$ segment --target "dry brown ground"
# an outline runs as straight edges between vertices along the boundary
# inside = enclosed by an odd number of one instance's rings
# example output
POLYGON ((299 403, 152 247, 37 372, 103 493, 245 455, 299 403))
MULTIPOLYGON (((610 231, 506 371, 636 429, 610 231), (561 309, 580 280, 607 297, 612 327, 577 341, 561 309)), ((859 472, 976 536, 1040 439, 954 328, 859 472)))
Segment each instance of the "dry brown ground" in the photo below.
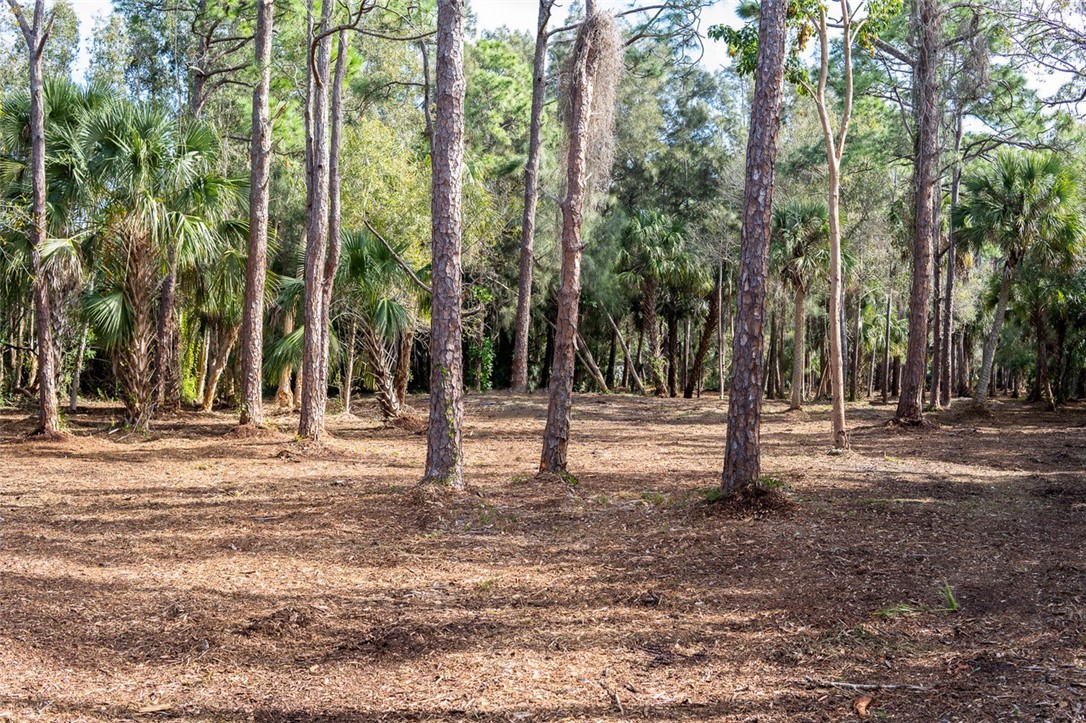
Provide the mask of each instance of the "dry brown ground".
POLYGON ((30 426, 25 412, 0 415, 0 720, 375 721, 478 720, 834 721, 859 718, 901 721, 1086 720, 1086 414, 1080 406, 1054 415, 1018 403, 1002 402, 992 418, 974 418, 957 408, 923 431, 886 428, 889 409, 864 404, 851 408, 854 452, 828 455, 826 409, 791 416, 771 402, 765 426, 767 472, 785 483, 796 504, 790 513, 751 519, 719 514, 701 500, 720 468, 725 407, 721 402, 579 396, 570 458, 580 483, 572 488, 533 479, 545 401, 494 394, 467 400, 466 459, 474 494, 431 508, 413 491, 425 454, 424 437, 379 426, 372 417, 331 420, 332 438, 324 450, 299 450, 288 433, 245 439, 230 438, 230 415, 185 415, 161 423, 149 437, 108 431, 117 410, 100 406, 67 419, 76 439, 62 443, 27 443, 15 439, 30 426), (944 581, 960 601, 959 612, 941 612, 944 581), (905 604, 908 614, 876 614, 905 604), (830 682, 883 688, 831 687, 830 682))

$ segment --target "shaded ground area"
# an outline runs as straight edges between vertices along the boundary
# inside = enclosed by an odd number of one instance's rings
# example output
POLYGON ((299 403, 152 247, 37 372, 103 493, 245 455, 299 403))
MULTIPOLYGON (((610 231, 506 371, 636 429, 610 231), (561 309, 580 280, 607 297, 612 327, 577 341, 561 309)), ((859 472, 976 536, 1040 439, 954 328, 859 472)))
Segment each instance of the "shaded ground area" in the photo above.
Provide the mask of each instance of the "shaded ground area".
MULTIPOLYGON (((233 440, 229 415, 183 415, 160 423, 149 437, 109 431, 120 410, 100 406, 67 419, 76 439, 62 444, 20 442, 30 423, 25 412, 0 414, 0 720, 375 721, 480 720, 836 721, 850 719, 913 721, 1086 720, 1086 412, 1080 407, 1054 414, 1006 401, 991 418, 970 416, 960 405, 922 431, 887 428, 888 408, 864 405, 850 408, 854 451, 830 456, 826 408, 790 415, 771 402, 765 424, 766 468, 796 502, 791 512, 758 519, 717 514, 703 500, 721 465, 725 403, 585 396, 577 399, 570 460, 579 483, 571 487, 533 479, 545 409, 543 397, 471 396, 467 403, 466 456, 474 494, 434 505, 413 491, 426 453, 424 437, 379 426, 363 399, 356 418, 335 418, 324 449, 300 449, 289 433, 233 440)), ((275 418, 288 431, 294 417, 275 418)))

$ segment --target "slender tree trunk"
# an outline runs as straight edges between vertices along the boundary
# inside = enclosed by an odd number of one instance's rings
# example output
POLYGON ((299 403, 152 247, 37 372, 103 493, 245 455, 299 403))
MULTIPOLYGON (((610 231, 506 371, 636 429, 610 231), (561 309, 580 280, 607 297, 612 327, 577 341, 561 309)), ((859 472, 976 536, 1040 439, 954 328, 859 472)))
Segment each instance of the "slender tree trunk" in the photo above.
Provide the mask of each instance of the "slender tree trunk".
POLYGON ((52 26, 52 18, 46 18, 45 0, 35 0, 32 18, 28 20, 23 14, 17 0, 7 0, 21 30, 27 47, 29 68, 31 165, 32 206, 29 240, 33 278, 34 313, 36 322, 36 343, 39 360, 37 370, 39 405, 38 433, 46 436, 57 435, 60 431, 56 385, 56 360, 51 322, 52 314, 49 278, 43 264, 41 249, 47 238, 47 202, 44 73, 44 51, 52 26))
MULTIPOLYGON (((948 238, 946 284, 944 299, 942 340, 944 348, 941 357, 942 363, 938 373, 940 381, 938 402, 942 406, 949 406, 952 394, 954 345, 953 315, 954 311, 954 288, 957 263, 956 258, 956 239, 952 223, 948 238)), ((955 165, 952 174, 950 200, 952 216, 959 203, 960 187, 962 172, 960 161, 957 160, 963 131, 960 112, 956 117, 954 148, 955 165)))
POLYGON ((852 354, 852 372, 849 384, 849 400, 854 402, 857 398, 860 379, 862 359, 863 358, 861 341, 862 329, 862 315, 861 306, 862 302, 861 298, 857 295, 856 305, 855 335, 852 354))
POLYGON ((332 295, 342 247, 341 230, 341 184, 340 159, 342 142, 343 108, 342 98, 348 51, 346 31, 340 31, 337 35, 337 55, 331 92, 329 148, 329 160, 327 248, 321 280, 320 327, 321 342, 319 370, 320 381, 316 388, 319 395, 320 428, 323 428, 329 382, 332 295))
POLYGON ((672 397, 676 397, 678 393, 677 387, 678 355, 678 320, 675 314, 669 313, 667 317, 667 333, 668 337, 667 352, 667 363, 668 367, 667 378, 668 396, 672 397))
POLYGON ((909 307, 909 336, 905 365, 902 376, 897 418, 908 423, 920 423, 923 418, 922 394, 925 382, 928 338, 928 311, 931 292, 932 251, 935 232, 933 215, 934 205, 933 198, 938 166, 938 131, 940 120, 938 97, 938 79, 940 31, 941 22, 939 0, 916 0, 917 14, 918 51, 914 71, 914 91, 918 138, 915 171, 915 204, 912 282, 909 307))
POLYGON ((210 354, 210 346, 211 342, 210 329, 205 325, 202 336, 199 359, 197 365, 199 376, 196 393, 196 402, 202 402, 206 386, 210 354))
POLYGON ((210 359, 209 370, 209 377, 203 398, 202 411, 207 412, 212 411, 217 392, 218 385, 229 360, 231 352, 238 338, 240 326, 234 325, 222 331, 215 345, 215 350, 210 359))
POLYGON ((709 305, 706 318, 694 357, 693 365, 684 389, 684 397, 690 400, 693 396, 696 386, 700 385, 703 374, 703 365, 714 336, 719 333, 720 299, 720 289, 718 285, 709 296, 709 305))
POLYGON ((1012 269, 1008 266, 1004 266, 998 300, 991 330, 984 346, 980 376, 975 394, 974 401, 977 405, 982 405, 987 402, 996 349, 1001 331, 1009 298, 1013 274, 1012 269))
POLYGON ((595 360, 590 348, 578 330, 576 335, 577 349, 577 353, 580 357, 586 369, 588 370, 600 392, 605 393, 609 393, 610 389, 602 372, 595 360))
POLYGON ((942 297, 941 262, 942 258, 941 241, 941 226, 938 209, 940 203, 938 199, 941 194, 940 184, 936 183, 933 202, 937 208, 933 212, 934 238, 932 300, 932 315, 931 319, 932 337, 932 356, 930 394, 928 398, 928 406, 936 407, 938 403, 938 389, 939 371, 942 365, 941 355, 942 351, 942 297))
POLYGON ((464 0, 438 0, 438 16, 435 123, 432 156, 432 263, 431 364, 428 444, 424 483, 445 485, 458 490, 464 488, 462 448, 463 382, 461 303, 462 299, 461 249, 462 235, 462 185, 464 146, 464 104, 465 90, 464 61, 464 0))
POLYGON ((796 283, 795 290, 793 331, 794 339, 793 366, 791 387, 790 410, 800 410, 802 407, 804 386, 805 336, 806 321, 805 314, 805 288, 801 285, 796 283))
POLYGON ((341 397, 343 404, 343 411, 346 416, 351 414, 352 391, 356 358, 357 332, 358 322, 357 317, 352 316, 350 326, 343 377, 343 387, 341 391, 341 397))
POLYGON ((607 365, 606 380, 608 387, 614 388, 616 381, 617 345, 618 331, 613 329, 610 341, 607 365))
POLYGON ((407 394, 411 373, 411 355, 414 339, 414 328, 412 327, 401 334, 398 358, 394 381, 397 403, 402 408, 406 403, 407 394))
POLYGON ((574 52, 568 101, 570 106, 567 124, 566 193, 561 205, 562 215, 562 264, 560 274, 553 368, 550 381, 547 421, 543 436, 540 472, 563 473, 567 467, 567 451, 572 413, 572 397, 581 287, 581 265, 583 246, 581 234, 585 207, 588 197, 587 158, 595 79, 600 60, 600 54, 586 29, 595 16, 590 14, 581 29, 574 52))
POLYGON ((690 339, 691 333, 691 321, 688 316, 684 321, 683 342, 683 362, 681 372, 681 385, 684 390, 688 384, 690 367, 690 351, 691 343, 690 339))
POLYGON ((154 369, 155 403, 165 409, 176 410, 180 407, 179 358, 178 352, 179 333, 177 321, 177 281, 179 269, 179 245, 175 242, 170 248, 167 264, 167 273, 161 284, 157 316, 156 361, 154 369))
POLYGON ((329 207, 329 73, 331 61, 331 36, 322 34, 329 28, 333 3, 323 2, 317 34, 324 36, 315 41, 311 0, 308 12, 307 49, 316 43, 316 51, 307 53, 308 80, 306 102, 306 179, 307 183, 304 324, 303 358, 301 368, 301 402, 298 435, 305 439, 318 440, 323 430, 324 412, 323 403, 325 395, 319 387, 324 377, 320 366, 326 359, 322 327, 325 317, 322 307, 323 279, 327 254, 329 207))
POLYGON ((725 313, 723 299, 723 260, 718 265, 717 294, 719 310, 717 327, 718 399, 722 401, 725 397, 726 362, 724 328, 724 321, 725 313))
POLYGON ((786 0, 763 0, 759 20, 759 45, 746 160, 746 175, 740 257, 740 272, 736 309, 736 325, 733 337, 733 366, 722 483, 724 494, 734 494, 757 484, 761 474, 760 437, 765 307, 777 146, 783 91, 787 5, 786 0))
POLYGON ((891 319, 892 291, 888 291, 887 296, 885 314, 884 342, 883 355, 883 363, 881 388, 882 398, 882 403, 887 405, 890 382, 889 376, 890 370, 890 360, 889 353, 890 341, 891 319))
POLYGON ((80 385, 80 378, 83 366, 88 338, 89 324, 84 324, 82 332, 80 336, 80 341, 73 371, 69 392, 69 411, 75 413, 78 408, 78 401, 80 385))
POLYGON ((535 224, 538 200, 538 176, 542 145, 542 119, 545 102, 546 86, 546 62, 549 36, 547 28, 555 0, 540 0, 533 67, 533 91, 529 132, 529 147, 525 170, 525 189, 521 236, 520 260, 511 391, 525 394, 528 390, 528 354, 534 251, 535 224))
MULTIPOLYGON (((294 403, 294 396, 291 388, 292 370, 291 365, 285 365, 280 372, 275 400, 276 406, 281 409, 293 409, 294 403)), ((284 313, 282 330, 284 338, 290 335, 294 330, 294 315, 292 310, 286 310, 284 313)))
POLYGON ((259 73, 259 79, 253 91, 251 128, 250 167, 249 227, 241 340, 241 383, 242 393, 240 423, 258 425, 264 424, 262 400, 263 384, 263 368, 264 287, 266 279, 272 131, 269 107, 274 6, 273 0, 258 0, 254 61, 259 73))

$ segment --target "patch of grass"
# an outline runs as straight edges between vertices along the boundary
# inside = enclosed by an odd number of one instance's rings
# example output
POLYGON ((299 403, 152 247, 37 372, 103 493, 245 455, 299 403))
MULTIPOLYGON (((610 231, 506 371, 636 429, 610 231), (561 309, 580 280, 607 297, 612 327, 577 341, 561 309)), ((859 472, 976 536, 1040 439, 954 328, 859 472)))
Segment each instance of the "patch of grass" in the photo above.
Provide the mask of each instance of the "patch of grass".
POLYGON ((958 612, 960 607, 952 588, 945 580, 940 590, 940 592, 944 601, 944 608, 938 612, 958 612))
POLYGON ((758 484, 765 489, 770 490, 778 489, 783 489, 787 486, 782 480, 768 476, 763 476, 758 479, 758 484))
POLYGON ((699 493, 707 503, 714 503, 720 501, 725 497, 723 490, 720 486, 713 486, 699 490, 699 493))
POLYGON ((611 504, 611 499, 608 495, 604 494, 598 494, 593 497, 592 500, 594 503, 602 506, 606 506, 611 504))
POLYGON ((641 499, 650 504, 657 506, 665 506, 669 504, 670 500, 667 495, 660 492, 652 491, 642 492, 641 499))
POLYGON ((532 478, 531 476, 523 475, 515 475, 510 478, 510 484, 515 485, 522 485, 530 481, 532 478))
POLYGON ((563 471, 559 473, 560 478, 568 485, 575 488, 581 484, 577 477, 576 477, 571 473, 567 471, 563 471))
POLYGON ((885 607, 875 611, 875 617, 890 618, 907 615, 913 615, 929 613, 956 613, 961 609, 952 588, 946 581, 945 581, 939 589, 939 593, 943 601, 943 606, 933 608, 913 603, 903 603, 885 607))
POLYGON ((495 587, 498 581, 497 578, 487 578, 477 582, 475 585, 476 589, 482 591, 486 591, 490 590, 495 587))

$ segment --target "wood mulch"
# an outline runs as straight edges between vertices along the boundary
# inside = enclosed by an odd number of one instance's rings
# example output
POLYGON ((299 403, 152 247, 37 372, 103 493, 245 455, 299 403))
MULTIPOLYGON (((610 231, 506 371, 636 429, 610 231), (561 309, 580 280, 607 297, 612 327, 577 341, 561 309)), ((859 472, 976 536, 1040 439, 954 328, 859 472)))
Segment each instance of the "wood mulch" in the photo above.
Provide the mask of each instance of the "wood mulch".
POLYGON ((379 423, 369 399, 358 399, 353 416, 331 417, 329 438, 317 447, 294 443, 292 414, 272 417, 281 431, 238 435, 232 415, 183 413, 162 421, 147 436, 114 431, 121 410, 101 403, 66 418, 69 439, 28 442, 29 410, 0 410, 0 721, 842 721, 1083 721, 1086 711, 1086 408, 1074 405, 1057 413, 1006 399, 988 417, 966 413, 967 400, 918 430, 885 425, 893 408, 851 405, 852 452, 830 455, 827 406, 789 415, 777 401, 766 405, 764 468, 783 504, 744 515, 709 504, 722 462, 726 403, 587 395, 576 398, 570 480, 535 477, 546 399, 493 394, 468 397, 465 438, 470 492, 454 497, 417 492, 426 437, 379 423))

